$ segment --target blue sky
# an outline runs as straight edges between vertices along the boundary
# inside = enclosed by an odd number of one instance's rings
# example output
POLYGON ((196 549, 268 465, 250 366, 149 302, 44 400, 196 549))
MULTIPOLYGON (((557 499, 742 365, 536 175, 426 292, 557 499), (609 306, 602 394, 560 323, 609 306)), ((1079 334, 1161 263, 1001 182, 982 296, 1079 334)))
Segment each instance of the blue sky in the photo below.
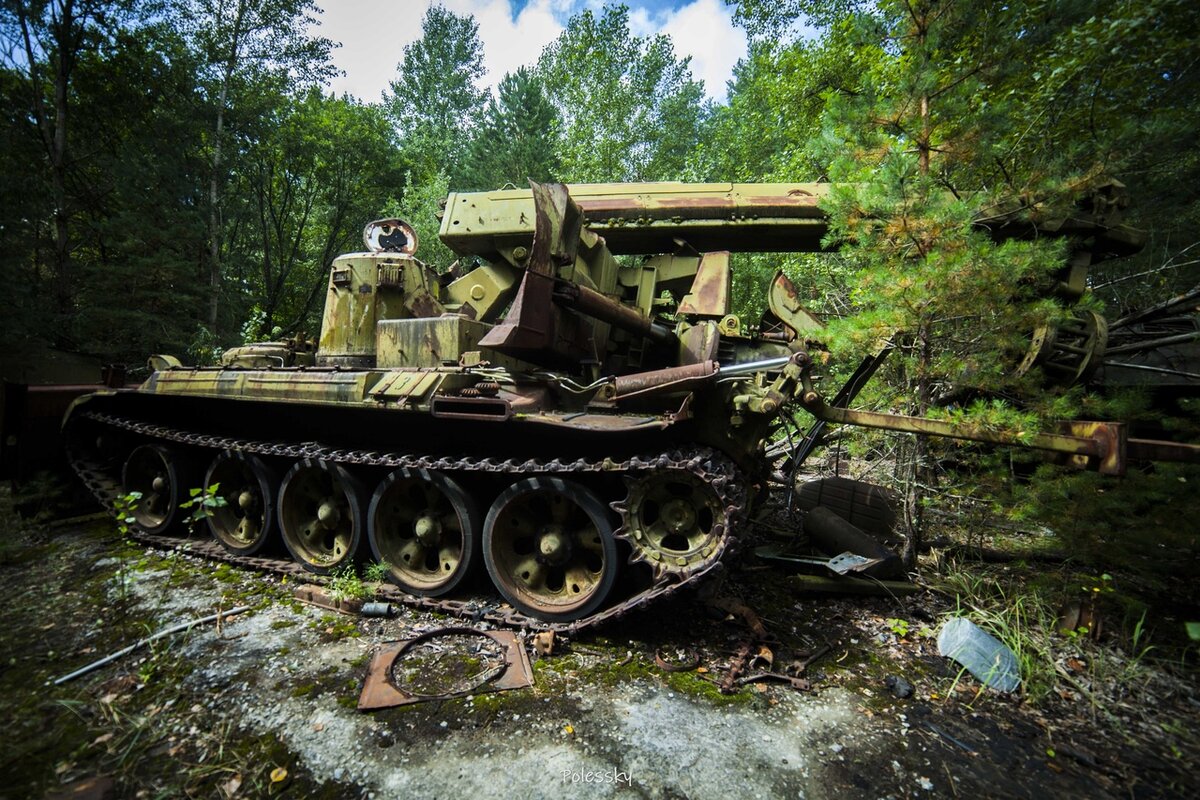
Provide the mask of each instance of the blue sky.
MULTIPOLYGON (((345 75, 332 81, 335 92, 347 92, 367 101, 376 101, 394 77, 405 46, 419 36, 421 19, 432 0, 319 0, 324 9, 320 33, 343 44, 334 54, 334 61, 345 75)), ((723 0, 624 0, 630 11, 630 22, 634 35, 670 34, 678 56, 691 56, 693 76, 704 81, 708 96, 718 100, 725 99, 725 82, 731 77, 733 66, 746 53, 746 36, 732 24, 732 11, 723 0)), ((521 65, 535 62, 543 47, 560 33, 569 17, 585 8, 601 9, 602 0, 436 0, 456 13, 473 15, 479 24, 489 87, 494 87, 505 74, 521 65)))

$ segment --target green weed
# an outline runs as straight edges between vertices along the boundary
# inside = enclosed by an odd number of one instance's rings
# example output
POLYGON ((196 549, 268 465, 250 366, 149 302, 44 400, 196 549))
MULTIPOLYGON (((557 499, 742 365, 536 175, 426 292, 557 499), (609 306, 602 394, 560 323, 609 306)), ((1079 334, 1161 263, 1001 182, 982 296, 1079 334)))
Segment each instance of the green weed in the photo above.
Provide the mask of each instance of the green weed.
POLYGON ((186 522, 190 532, 195 535, 195 529, 198 524, 212 515, 216 509, 224 507, 228 504, 226 499, 219 494, 220 483, 215 483, 207 487, 194 487, 189 490, 190 499, 180 504, 180 508, 192 510, 186 522))
POLYGON ((371 590, 358 575, 354 565, 348 564, 339 570, 335 571, 326 583, 326 593, 332 600, 365 600, 370 598, 372 594, 371 590))
POLYGON ((366 581, 376 583, 386 581, 390 573, 390 565, 385 561, 376 561, 366 566, 364 570, 363 576, 366 581))

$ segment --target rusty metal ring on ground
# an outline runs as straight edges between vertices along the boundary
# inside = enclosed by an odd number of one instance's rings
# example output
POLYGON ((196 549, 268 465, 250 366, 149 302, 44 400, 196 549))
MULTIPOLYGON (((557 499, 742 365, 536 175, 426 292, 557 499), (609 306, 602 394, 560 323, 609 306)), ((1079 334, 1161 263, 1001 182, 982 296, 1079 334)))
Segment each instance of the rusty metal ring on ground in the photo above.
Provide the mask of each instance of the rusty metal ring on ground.
POLYGON ((372 657, 358 705, 358 710, 371 710, 410 704, 431 699, 442 699, 480 693, 532 686, 533 678, 530 663, 519 638, 514 631, 486 631, 463 626, 453 626, 429 631, 414 638, 378 650, 372 657), (503 667, 492 674, 488 674, 469 687, 433 694, 419 694, 397 686, 393 677, 393 671, 397 663, 413 648, 436 638, 455 635, 464 636, 478 636, 488 639, 499 647, 503 653, 503 667))

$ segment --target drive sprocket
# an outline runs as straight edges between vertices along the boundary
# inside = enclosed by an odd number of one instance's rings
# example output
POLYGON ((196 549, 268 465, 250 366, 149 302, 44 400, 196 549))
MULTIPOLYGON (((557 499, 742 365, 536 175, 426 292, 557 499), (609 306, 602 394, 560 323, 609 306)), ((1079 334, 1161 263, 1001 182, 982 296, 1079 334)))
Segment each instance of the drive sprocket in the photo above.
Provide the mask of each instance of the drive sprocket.
POLYGON ((657 579, 665 575, 684 577, 704 568, 719 559, 726 547, 731 523, 731 510, 726 507, 718 488, 695 473, 677 470, 657 470, 627 477, 629 492, 626 500, 613 506, 623 517, 625 524, 617 535, 629 543, 631 550, 630 563, 644 562, 652 568, 657 579))

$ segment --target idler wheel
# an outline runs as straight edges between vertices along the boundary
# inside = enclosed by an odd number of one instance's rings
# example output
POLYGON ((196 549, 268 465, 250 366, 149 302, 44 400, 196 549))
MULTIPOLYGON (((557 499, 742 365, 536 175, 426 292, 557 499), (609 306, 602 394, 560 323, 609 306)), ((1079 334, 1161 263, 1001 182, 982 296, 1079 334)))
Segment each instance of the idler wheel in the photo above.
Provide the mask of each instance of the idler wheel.
POLYGON ((630 494, 620 510, 626 514, 626 525, 621 535, 632 547, 631 562, 644 561, 652 567, 657 577, 665 574, 686 575, 706 565, 719 556, 728 528, 727 514, 719 497, 710 485, 695 475, 668 472, 630 478, 630 494))
POLYGON ((618 571, 617 553, 608 508, 592 491, 577 483, 556 478, 532 478, 519 481, 500 495, 489 510, 484 524, 483 553, 487 570, 499 592, 518 610, 535 618, 550 621, 572 621, 589 615, 601 606, 611 590, 618 571))
POLYGON ((240 452, 224 451, 210 464, 205 481, 206 488, 218 485, 217 494, 225 500, 225 505, 210 510, 206 520, 209 530, 227 551, 239 555, 250 555, 261 551, 273 537, 275 525, 275 498, 279 483, 277 473, 256 456, 240 452))
POLYGON ((399 469, 388 475, 380 484, 373 495, 368 513, 368 536, 374 557, 388 565, 390 579, 405 591, 419 596, 440 596, 452 591, 471 570, 478 547, 480 520, 475 504, 457 482, 441 473, 419 470, 399 469))
POLYGON ((181 461, 176 451, 159 445, 142 445, 132 451, 124 464, 122 478, 123 493, 140 493, 131 513, 138 527, 150 534, 163 534, 181 522, 186 517, 179 505, 188 499, 188 491, 199 483, 198 479, 193 481, 190 466, 181 461))
POLYGON ((279 523, 284 543, 291 556, 306 569, 317 574, 329 574, 346 565, 352 564, 363 534, 364 491, 359 481, 342 466, 314 459, 304 459, 293 466, 283 480, 279 494, 279 523))

